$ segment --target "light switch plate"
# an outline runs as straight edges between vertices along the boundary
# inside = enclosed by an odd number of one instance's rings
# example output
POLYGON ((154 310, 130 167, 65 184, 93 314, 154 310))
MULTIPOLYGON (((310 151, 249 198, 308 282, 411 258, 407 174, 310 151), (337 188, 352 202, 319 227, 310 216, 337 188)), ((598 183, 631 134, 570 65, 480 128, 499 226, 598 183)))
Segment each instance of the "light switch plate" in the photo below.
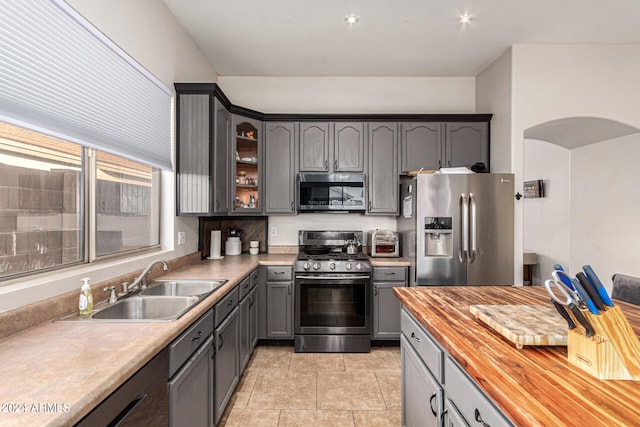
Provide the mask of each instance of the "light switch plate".
POLYGON ((180 245, 184 245, 185 243, 186 237, 186 233, 184 232, 178 232, 178 240, 177 244, 180 245))

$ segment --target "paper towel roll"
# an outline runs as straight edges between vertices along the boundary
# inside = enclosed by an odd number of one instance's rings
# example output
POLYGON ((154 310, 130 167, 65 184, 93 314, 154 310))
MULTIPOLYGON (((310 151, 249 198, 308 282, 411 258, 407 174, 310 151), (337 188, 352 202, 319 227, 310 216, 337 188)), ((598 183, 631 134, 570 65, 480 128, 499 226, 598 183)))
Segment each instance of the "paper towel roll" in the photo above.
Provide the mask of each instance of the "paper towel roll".
POLYGON ((221 232, 222 231, 218 230, 211 231, 210 246, 210 258, 217 259, 215 258, 220 258, 221 248, 221 232))

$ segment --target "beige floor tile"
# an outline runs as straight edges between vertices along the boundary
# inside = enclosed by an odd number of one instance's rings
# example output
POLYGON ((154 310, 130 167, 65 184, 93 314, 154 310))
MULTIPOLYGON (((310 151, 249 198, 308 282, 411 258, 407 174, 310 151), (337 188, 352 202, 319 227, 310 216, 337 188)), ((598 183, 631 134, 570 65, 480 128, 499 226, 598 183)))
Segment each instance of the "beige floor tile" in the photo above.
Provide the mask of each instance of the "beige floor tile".
POLYGON ((344 359, 343 354, 329 353, 294 353, 291 358, 290 371, 331 371, 333 372, 345 370, 344 359))
POLYGON ((374 372, 370 371, 348 371, 346 372, 318 372, 318 395, 317 408, 324 410, 330 409, 353 410, 385 410, 386 406, 374 372))
POLYGON ((281 346, 258 346, 255 350, 245 370, 253 371, 257 370, 259 371, 288 370, 290 365, 292 355, 293 355, 293 347, 281 346))
POLYGON ((355 425, 357 427, 390 427, 401 426, 402 420, 401 411, 354 411, 353 414, 355 425))
POLYGON ((280 411, 278 410, 250 410, 233 408, 230 412, 228 417, 223 423, 223 419, 218 425, 220 427, 224 426, 227 427, 245 427, 249 426, 254 427, 265 427, 278 426, 280 411))
POLYGON ((345 367, 347 371, 358 370, 386 370, 399 368, 400 366, 399 362, 392 351, 381 348, 372 348, 370 353, 347 353, 343 355, 344 359, 345 367))
POLYGON ((387 410, 402 410, 401 397, 401 373, 400 368, 396 370, 382 371, 374 371, 376 377, 382 393, 386 406, 387 410))
POLYGON ((282 410, 280 416, 279 427, 301 427, 320 426, 343 427, 354 427, 352 411, 320 410, 282 410))
POLYGON ((245 409, 251 395, 251 392, 236 391, 232 396, 228 405, 234 408, 241 409, 245 409))
POLYGON ((316 409, 316 400, 317 376, 316 372, 275 371, 271 372, 266 371, 259 374, 247 405, 247 409, 316 409))
POLYGON ((236 391, 241 392, 251 392, 254 386, 259 372, 257 371, 251 371, 245 370, 236 388, 236 391))

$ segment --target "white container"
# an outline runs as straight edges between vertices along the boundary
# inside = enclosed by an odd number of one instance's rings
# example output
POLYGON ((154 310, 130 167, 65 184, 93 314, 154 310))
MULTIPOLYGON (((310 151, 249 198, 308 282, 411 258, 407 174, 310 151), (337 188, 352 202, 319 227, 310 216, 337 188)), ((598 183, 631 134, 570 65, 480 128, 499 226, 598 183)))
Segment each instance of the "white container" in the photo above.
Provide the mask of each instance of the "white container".
POLYGON ((241 253, 241 242, 239 237, 228 237, 225 243, 225 253, 227 256, 240 255, 241 253))
POLYGON ((250 242, 250 248, 259 248, 259 243, 261 242, 253 240, 251 241, 250 242))
POLYGON ((259 254, 259 248, 257 247, 251 247, 249 250, 250 254, 255 255, 259 254))

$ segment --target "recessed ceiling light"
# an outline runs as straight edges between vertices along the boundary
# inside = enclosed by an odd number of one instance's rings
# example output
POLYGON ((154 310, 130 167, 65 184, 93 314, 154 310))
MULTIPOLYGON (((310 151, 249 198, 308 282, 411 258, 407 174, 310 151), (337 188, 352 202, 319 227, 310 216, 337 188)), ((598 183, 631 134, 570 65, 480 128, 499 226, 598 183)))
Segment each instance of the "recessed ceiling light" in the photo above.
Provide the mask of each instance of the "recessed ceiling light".
POLYGON ((345 17, 345 23, 348 25, 354 25, 358 23, 359 21, 359 17, 355 15, 352 14, 345 17))
POLYGON ((473 16, 468 14, 464 14, 459 16, 458 22, 463 25, 466 25, 471 23, 473 19, 473 16))

